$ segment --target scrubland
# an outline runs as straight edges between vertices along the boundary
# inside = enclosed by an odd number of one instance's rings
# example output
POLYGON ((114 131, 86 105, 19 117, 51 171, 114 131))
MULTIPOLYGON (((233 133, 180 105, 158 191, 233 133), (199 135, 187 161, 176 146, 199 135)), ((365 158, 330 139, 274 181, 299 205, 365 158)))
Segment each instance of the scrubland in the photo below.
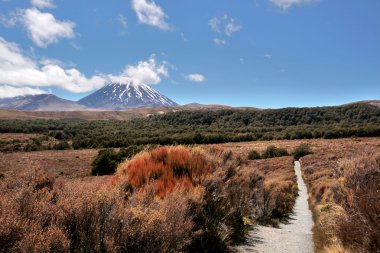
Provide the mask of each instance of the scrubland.
POLYGON ((349 142, 344 145, 338 145, 334 142, 328 143, 322 151, 302 158, 301 162, 305 180, 309 189, 309 203, 314 215, 315 225, 313 232, 317 252, 380 252, 380 141, 369 143, 359 140, 355 142, 349 142))
MULTIPOLYGON (((67 170, 73 175, 64 175, 42 166, 44 160, 32 156, 41 156, 44 152, 29 152, 35 162, 16 169, 4 169, 9 163, 3 163, 0 168, 3 174, 0 180, 0 252, 7 252, 201 252, 229 252, 229 246, 244 238, 244 234, 250 226, 257 222, 269 222, 274 224, 285 218, 290 212, 297 191, 292 165, 292 158, 288 156, 258 161, 248 161, 239 152, 221 147, 178 147, 162 147, 146 150, 120 164, 115 174, 110 176, 91 177, 83 171, 67 170), (287 201, 281 201, 285 197, 287 201)), ((62 155, 68 151, 45 151, 50 158, 56 156, 52 152, 62 155)), ((2 154, 2 158, 12 157, 12 153, 2 154)), ((76 156, 84 156, 71 154, 75 163, 76 156)), ((65 160, 68 165, 73 161, 65 160)), ((93 154, 97 151, 86 152, 93 154)))
POLYGON ((261 223, 275 226, 286 219, 292 211, 297 192, 296 178, 293 169, 293 155, 253 160, 248 159, 249 152, 254 150, 262 156, 270 145, 285 149, 290 153, 301 144, 308 143, 313 153, 301 158, 304 177, 309 189, 309 200, 316 224, 313 232, 318 251, 341 252, 377 252, 379 233, 379 160, 380 138, 359 138, 332 140, 293 140, 265 141, 192 146, 166 146, 146 148, 135 156, 119 164, 115 174, 104 176, 91 176, 91 164, 99 150, 74 150, 0 153, 0 252, 228 252, 233 244, 244 242, 245 233, 256 224, 261 223))
MULTIPOLYGON (((0 115, 0 133, 13 133, 38 134, 39 137, 21 141, 0 141, 0 151, 25 151, 79 149, 102 148, 120 148, 132 145, 172 145, 215 144, 231 142, 308 139, 329 139, 359 137, 380 137, 380 107, 368 104, 351 104, 342 106, 332 107, 298 108, 270 109, 260 110, 250 109, 190 110, 172 112, 127 120, 99 120, 89 121, 87 117, 71 116, 74 118, 58 119, 53 118, 26 120, 2 120, 0 115)), ((111 113, 116 115, 132 113, 129 111, 111 113)), ((103 114, 107 115, 111 112, 93 112, 103 114)))

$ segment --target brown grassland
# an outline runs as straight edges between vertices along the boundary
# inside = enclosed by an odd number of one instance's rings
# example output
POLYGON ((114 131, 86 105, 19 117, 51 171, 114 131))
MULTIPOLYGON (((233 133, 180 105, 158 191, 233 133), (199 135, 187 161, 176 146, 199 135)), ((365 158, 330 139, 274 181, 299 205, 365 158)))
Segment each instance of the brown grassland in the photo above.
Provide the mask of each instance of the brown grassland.
POLYGON ((315 218, 314 238, 318 251, 341 250, 356 252, 377 252, 380 238, 379 187, 380 183, 379 168, 380 138, 361 138, 355 139, 321 140, 267 141, 211 145, 164 147, 149 149, 120 164, 114 176, 90 176, 92 162, 97 154, 97 150, 77 150, 0 153, 0 252, 227 252, 230 246, 243 238, 248 228, 258 222, 275 225, 287 218, 291 212, 297 192, 292 156, 255 160, 248 160, 247 155, 252 149, 262 153, 270 144, 287 149, 289 153, 302 143, 308 143, 314 153, 301 159, 304 176, 309 189, 309 202, 315 218))
POLYGON ((314 215, 315 225, 313 232, 317 252, 380 252, 380 140, 368 142, 364 140, 357 140, 345 145, 340 145, 335 142, 328 143, 325 150, 302 158, 301 163, 305 180, 309 190, 309 203, 314 215))
MULTIPOLYGON (((16 110, 0 109, 0 119, 5 120, 15 119, 16 120, 24 120, 47 119, 73 119, 96 120, 128 120, 136 118, 146 117, 149 115, 160 115, 165 113, 172 112, 187 110, 215 110, 228 109, 232 107, 220 105, 182 105, 184 106, 168 107, 154 107, 134 108, 126 110, 120 111, 104 111, 98 110, 76 111, 24 111, 16 110)), ((243 110, 247 108, 234 108, 243 110)), ((251 109, 256 109, 254 108, 248 108, 251 109)))

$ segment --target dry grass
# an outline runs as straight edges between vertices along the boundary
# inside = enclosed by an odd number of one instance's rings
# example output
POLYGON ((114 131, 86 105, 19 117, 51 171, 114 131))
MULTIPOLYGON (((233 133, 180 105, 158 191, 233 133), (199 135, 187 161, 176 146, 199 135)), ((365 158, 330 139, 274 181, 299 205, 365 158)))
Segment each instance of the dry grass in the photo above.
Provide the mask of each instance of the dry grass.
MULTIPOLYGON (((250 207, 253 211, 250 218, 255 222, 258 221, 268 224, 276 225, 281 221, 285 219, 291 214, 295 200, 298 191, 296 183, 296 178, 293 166, 293 158, 290 156, 267 159, 249 161, 246 156, 253 147, 256 150, 263 151, 269 146, 275 143, 281 147, 278 142, 268 142, 258 143, 254 142, 247 145, 246 143, 214 145, 204 145, 213 155, 207 159, 215 162, 219 161, 218 166, 224 168, 225 173, 233 175, 232 179, 241 178, 260 177, 262 181, 262 186, 253 199, 257 201, 254 205, 250 207), (226 161, 226 157, 230 158, 226 161)), ((295 147, 298 144, 290 144, 295 147)))
POLYGON ((309 189, 309 200, 314 216, 315 223, 314 232, 314 239, 318 252, 379 252, 380 244, 380 153, 379 139, 369 141, 351 142, 345 143, 338 147, 333 143, 328 144, 329 151, 307 156, 301 159, 304 177, 309 189))
POLYGON ((150 189, 132 196, 128 202, 124 201, 124 196, 116 188, 112 187, 109 177, 98 177, 99 180, 55 180, 53 176, 41 170, 35 170, 24 174, 14 180, 9 179, 0 182, 0 191, 3 196, 0 201, 0 252, 7 252, 136 252, 177 252, 184 247, 189 244, 192 226, 192 219, 187 215, 188 209, 187 202, 191 199, 197 199, 197 190, 190 196, 176 189, 164 199, 155 198, 150 189))
MULTIPOLYGON (((134 252, 220 252, 228 250, 229 245, 243 236, 247 226, 258 221, 275 224, 290 213, 296 196, 296 186, 292 156, 250 161, 246 160, 248 152, 253 149, 262 152, 269 145, 285 148, 290 152, 301 143, 309 143, 314 153, 301 159, 305 180, 309 186, 310 202, 317 223, 314 234, 320 252, 349 252, 359 252, 371 251, 378 234, 377 226, 378 195, 369 195, 368 188, 372 194, 379 184, 375 181, 379 160, 370 154, 378 154, 380 149, 380 138, 285 141, 274 141, 200 146, 191 148, 161 148, 149 154, 142 154, 121 166, 118 175, 132 180, 131 172, 140 172, 140 162, 153 157, 156 162, 150 164, 154 170, 147 170, 142 181, 136 180, 132 191, 125 195, 125 180, 115 180, 114 176, 86 177, 98 150, 0 153, 0 172, 5 174, 0 180, 0 252, 134 252), (157 182, 170 178, 163 194, 157 194, 157 182), (343 238, 368 238, 362 246, 343 238), (166 166, 174 177, 158 177, 166 166), (182 187, 184 177, 188 177, 191 187, 182 187), (153 173, 158 167, 160 172, 152 177, 153 173), (190 171, 196 172, 193 177, 188 175, 190 171), (180 168, 181 173, 174 173, 175 169, 180 168), (364 157, 358 153, 366 152, 364 157)), ((143 161, 141 169, 147 169, 143 161)))
POLYGON ((42 141, 40 141, 41 147, 46 148, 50 146, 52 146, 58 142, 55 139, 47 137, 41 134, 37 134, 15 133, 0 133, 0 152, 5 151, 7 152, 12 151, 24 150, 27 145, 34 142, 32 141, 38 139, 42 141))
POLYGON ((0 141, 6 141, 23 140, 29 140, 33 138, 36 138, 44 136, 39 134, 35 134, 17 133, 0 133, 0 141))
POLYGON ((230 143, 220 144, 216 144, 204 145, 206 146, 231 150, 237 155, 243 156, 253 149, 261 153, 269 146, 272 145, 286 149, 290 152, 295 148, 301 144, 306 143, 311 147, 312 151, 317 154, 321 154, 328 153, 332 151, 337 151, 341 153, 352 151, 354 151, 358 148, 364 148, 369 145, 373 146, 380 147, 380 142, 379 138, 347 138, 345 139, 335 139, 331 140, 321 139, 290 140, 257 141, 252 142, 230 143))
POLYGON ((282 211, 282 193, 294 179, 291 157, 285 157, 249 162, 237 155, 232 150, 197 147, 189 149, 182 147, 162 147, 138 155, 120 166, 117 176, 91 177, 83 177, 84 173, 89 170, 91 162, 97 150, 24 152, 1 154, 1 167, 5 175, 0 181, 0 239, 1 251, 40 252, 178 252, 219 252, 228 251, 228 246, 236 240, 244 236, 247 226, 258 220, 269 220, 280 218, 274 213, 282 211), (125 182, 129 183, 134 189, 125 196, 125 182), (60 163, 66 167, 59 167, 60 163))
POLYGON ((28 152, 0 153, 0 173, 3 173, 7 177, 16 177, 20 174, 24 173, 34 168, 39 168, 55 176, 62 176, 71 178, 87 176, 91 173, 91 163, 97 154, 97 150, 65 150, 63 151, 44 151, 28 152))
MULTIPOLYGON (((194 111, 201 110, 218 110, 231 108, 231 107, 220 105, 184 105, 186 106, 166 107, 155 107, 133 108, 121 111, 103 111, 99 110, 77 111, 22 111, 14 110, 0 109, 0 119, 5 120, 24 120, 47 119, 72 119, 95 120, 130 120, 135 118, 139 118, 146 117, 150 115, 157 115, 164 114, 169 112, 184 111, 190 110, 194 111)), ((246 108, 234 108, 243 110, 246 108)))

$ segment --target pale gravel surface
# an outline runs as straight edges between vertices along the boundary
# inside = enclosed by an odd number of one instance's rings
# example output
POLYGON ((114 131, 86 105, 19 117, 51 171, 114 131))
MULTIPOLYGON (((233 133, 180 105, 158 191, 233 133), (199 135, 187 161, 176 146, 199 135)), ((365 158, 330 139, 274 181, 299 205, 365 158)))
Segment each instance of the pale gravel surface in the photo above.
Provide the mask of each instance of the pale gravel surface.
POLYGON ((277 228, 261 226, 257 226, 249 235, 246 243, 236 248, 238 252, 272 253, 310 253, 314 252, 314 245, 312 237, 312 231, 313 224, 312 215, 308 205, 308 200, 307 188, 302 178, 300 166, 299 162, 297 161, 294 166, 297 177, 297 182, 299 190, 299 196, 297 197, 294 209, 294 213, 286 224, 282 224, 277 228))

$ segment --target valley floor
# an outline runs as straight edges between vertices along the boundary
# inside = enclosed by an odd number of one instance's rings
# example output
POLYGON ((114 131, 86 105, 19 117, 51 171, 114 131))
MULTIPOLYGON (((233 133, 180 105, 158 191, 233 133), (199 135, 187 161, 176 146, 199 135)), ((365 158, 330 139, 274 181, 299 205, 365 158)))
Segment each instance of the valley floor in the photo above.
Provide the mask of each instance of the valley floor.
MULTIPOLYGON (((131 245, 142 238, 145 245, 160 243, 179 242, 183 242, 175 252, 179 251, 203 231, 200 222, 196 227, 196 232, 191 225, 192 217, 188 216, 187 201, 193 201, 202 216, 208 213, 201 213, 211 207, 218 208, 221 220, 226 217, 222 207, 233 203, 235 212, 238 207, 243 221, 250 220, 253 224, 254 229, 248 233, 248 245, 239 247, 242 252, 312 252, 314 243, 316 252, 379 252, 380 244, 380 191, 380 138, 349 138, 345 139, 280 140, 202 145, 187 148, 192 152, 201 152, 207 161, 214 165, 214 169, 206 180, 200 180, 185 198, 180 191, 171 194, 170 198, 152 199, 143 191, 135 191, 128 195, 131 200, 124 205, 125 197, 116 190, 115 185, 124 186, 117 175, 101 176, 97 177, 91 176, 91 164, 99 151, 95 149, 81 150, 57 150, 26 152, 0 152, 0 193, 3 197, 0 201, 0 246, 12 240, 16 240, 8 249, 19 249, 28 245, 32 251, 34 246, 43 241, 54 243, 58 237, 49 237, 54 230, 55 236, 59 232, 63 249, 80 246, 79 242, 87 243, 86 247, 98 247, 99 229, 96 218, 103 217, 96 207, 100 205, 111 208, 105 221, 115 227, 114 221, 120 219, 128 219, 134 215, 138 223, 128 236, 136 236, 131 245), (298 167, 292 168, 293 157, 289 156, 266 159, 250 160, 246 157, 250 151, 254 150, 261 154, 271 145, 285 149, 290 153, 302 143, 308 143, 313 153, 300 159, 303 181, 298 167), (163 229, 171 225, 178 237, 174 241, 173 232, 167 231, 161 236, 168 236, 160 241, 152 241, 157 233, 155 226, 147 226, 143 238, 138 227, 148 221, 153 217, 159 218, 163 229), (187 223, 188 234, 183 234, 183 225, 171 211, 179 207, 183 208, 183 218, 187 223), (78 229, 76 242, 66 236, 66 227, 69 221, 78 224, 70 229, 78 229), (267 218, 267 224, 280 224, 278 228, 257 225, 260 217, 267 218), (283 215, 289 214, 295 201, 294 212, 287 223, 283 223, 283 215), (201 206, 209 201, 224 201, 222 205, 201 206), (51 230, 45 230, 41 224, 52 222, 51 230), (80 241, 91 235, 95 242, 80 241), (79 239, 79 235, 89 231, 93 233, 79 239), (206 195, 210 189, 221 195, 206 195), (132 216, 123 217, 124 207, 132 216), (88 212, 93 216, 95 220, 86 220, 88 212), (148 208, 143 207, 144 200, 149 202, 148 208), (299 197, 295 197, 298 183, 299 197), (41 232, 40 237, 30 237, 41 232)), ((220 237, 226 240, 226 244, 230 243, 222 230, 218 231, 220 237)), ((26 136, 7 134, 7 138, 26 138, 26 136)), ((215 228, 225 228, 219 222, 215 228)), ((215 217, 213 211, 210 219, 215 217)))

